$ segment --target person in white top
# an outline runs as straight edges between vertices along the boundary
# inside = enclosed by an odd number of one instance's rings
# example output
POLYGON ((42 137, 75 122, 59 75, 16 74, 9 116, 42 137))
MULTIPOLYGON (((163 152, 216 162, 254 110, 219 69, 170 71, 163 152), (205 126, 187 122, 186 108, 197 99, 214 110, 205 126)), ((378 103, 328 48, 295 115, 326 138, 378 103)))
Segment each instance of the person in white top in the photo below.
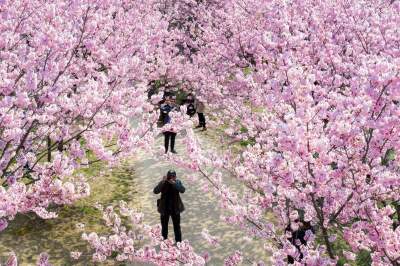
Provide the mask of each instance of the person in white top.
POLYGON ((161 109, 163 124, 164 130, 163 128, 164 139, 165 153, 169 152, 168 151, 169 145, 170 144, 172 153, 176 153, 175 148, 175 139, 177 134, 176 130, 172 127, 166 125, 170 125, 172 124, 171 113, 178 110, 175 103, 175 99, 173 97, 170 97, 166 98, 165 103, 161 105, 160 109, 161 109))
POLYGON ((204 103, 197 98, 195 100, 195 108, 198 115, 199 123, 197 127, 195 128, 202 128, 203 131, 206 130, 206 122, 204 114, 205 108, 205 107, 204 103))

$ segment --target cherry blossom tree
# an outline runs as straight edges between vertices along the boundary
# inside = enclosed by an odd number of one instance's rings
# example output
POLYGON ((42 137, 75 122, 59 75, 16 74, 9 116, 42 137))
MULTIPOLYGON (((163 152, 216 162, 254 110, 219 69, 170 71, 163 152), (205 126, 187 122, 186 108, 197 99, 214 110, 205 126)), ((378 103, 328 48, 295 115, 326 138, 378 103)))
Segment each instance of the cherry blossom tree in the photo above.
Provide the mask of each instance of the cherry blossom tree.
MULTIPOLYGON (((400 149, 399 119, 400 83, 400 1, 377 0, 329 1, 234 0, 92 1, 68 0, 51 3, 42 0, 24 1, 2 0, 0 7, 0 231, 19 213, 33 212, 45 219, 57 217, 51 206, 69 204, 89 194, 90 186, 75 170, 101 160, 112 165, 141 147, 150 146, 159 129, 155 127, 157 113, 147 97, 147 85, 157 80, 165 80, 195 90, 197 97, 206 101, 218 128, 224 130, 223 151, 204 150, 191 130, 187 129, 186 143, 188 156, 166 156, 170 161, 199 172, 201 185, 211 187, 219 198, 221 206, 232 213, 223 220, 258 238, 264 239, 266 251, 272 251, 272 264, 285 266, 288 255, 308 265, 335 265, 339 259, 354 260, 358 251, 369 251, 374 265, 400 265, 400 193, 399 162, 396 154, 400 149), (307 245, 294 245, 288 240, 299 227, 298 220, 311 223, 314 229, 306 232, 307 245), (238 193, 223 181, 227 173, 244 187, 244 193, 238 193), (342 240, 346 246, 343 251, 334 248, 342 240)), ((94 233, 83 236, 95 250, 94 259, 101 262, 116 252, 120 261, 144 260, 163 265, 182 263, 203 264, 204 259, 196 255, 186 241, 175 247, 169 242, 162 242, 156 227, 139 226, 152 242, 141 249, 131 248, 141 238, 121 223, 120 215, 132 221, 141 215, 121 204, 119 216, 112 208, 105 208, 104 218, 113 231, 112 235, 101 237, 94 233)), ((226 265, 236 265, 247 259, 239 250, 224 260, 226 265)), ((177 118, 186 129, 191 125, 182 113, 177 118)), ((202 231, 206 239, 218 244, 218 239, 202 231)), ((45 266, 49 258, 45 253, 40 259, 45 266)), ((10 265, 16 265, 16 256, 11 256, 10 265)), ((79 250, 71 255, 78 258, 79 250)))
MULTIPOLYGON (((158 132, 155 127, 158 116, 147 97, 147 83, 168 74, 171 56, 179 50, 169 42, 173 34, 168 29, 168 24, 162 20, 161 6, 155 1, 60 1, 53 3, 39 0, 34 1, 0 1, 0 15, 2 22, 0 26, 0 179, 0 231, 5 229, 10 221, 19 213, 33 212, 44 219, 56 218, 57 213, 53 211, 55 205, 73 204, 77 200, 90 194, 90 187, 84 177, 78 174, 77 170, 103 160, 111 166, 139 149, 150 145, 158 132)), ((112 227, 115 234, 106 241, 101 237, 94 241, 95 233, 83 237, 96 249, 93 260, 102 261, 119 247, 114 240, 126 244, 117 259, 151 261, 161 265, 173 265, 179 260, 191 261, 197 265, 202 265, 204 260, 193 252, 191 247, 185 242, 176 247, 168 242, 161 242, 160 235, 150 234, 154 229, 142 224, 141 229, 146 229, 154 243, 141 249, 137 247, 139 239, 129 233, 120 223, 117 215, 110 206, 105 212, 106 225, 112 227), (155 245, 160 245, 163 251, 156 256, 154 252, 155 245), (133 247, 138 250, 133 255, 129 252, 133 247)), ((121 205, 121 212, 136 224, 141 215, 128 210, 125 205, 121 205)), ((50 265, 48 255, 44 253, 39 258, 38 265, 50 265)), ((13 253, 5 265, 17 265, 17 257, 13 253)), ((75 250, 70 256, 77 258, 82 254, 75 250)))
MULTIPOLYGON (((317 231, 316 236, 309 230, 307 246, 301 247, 304 257, 302 262, 312 265, 330 265, 337 262, 339 254, 334 245, 343 240, 348 246, 344 254, 347 259, 355 259, 354 254, 362 250, 370 252, 374 265, 398 265, 400 258, 400 210, 399 206, 400 184, 398 159, 394 156, 399 149, 399 104, 400 80, 399 76, 400 6, 399 1, 222 1, 210 8, 211 1, 191 1, 196 19, 191 32, 197 28, 195 38, 185 38, 196 51, 191 57, 193 65, 185 74, 199 95, 207 99, 209 106, 220 125, 231 138, 224 143, 242 143, 242 149, 229 148, 224 153, 201 150, 194 136, 187 142, 188 158, 173 158, 176 163, 199 171, 220 196, 222 205, 232 210, 232 216, 224 219, 265 240, 273 252, 274 264, 283 265, 288 254, 295 257, 300 254, 287 240, 288 236, 281 234, 289 224, 296 231, 296 219, 311 223, 317 231), (229 171, 248 191, 240 197, 221 180, 222 171, 229 171), (276 221, 267 220, 265 213, 273 213, 276 221), (217 170, 211 174, 204 170, 211 165, 217 170)), ((187 37, 187 31, 182 31, 182 35, 187 37)))
POLYGON ((161 41, 167 33, 166 24, 161 21, 157 7, 149 3, 145 5, 137 1, 128 2, 122 1, 64 1, 51 4, 41 1, 1 1, 0 8, 2 22, 0 26, 0 71, 1 75, 0 106, 0 165, 1 185, 0 195, 1 229, 5 228, 8 219, 12 219, 19 212, 34 212, 43 218, 51 218, 56 215, 45 210, 51 205, 70 204, 89 193, 89 186, 83 178, 75 175, 75 170, 100 160, 114 164, 121 158, 151 141, 152 137, 151 131, 156 115, 148 113, 154 108, 147 102, 145 94, 150 65, 164 52, 161 41), (138 124, 133 128, 132 119, 138 124))
MULTIPOLYGON (((0 80, 0 231, 4 230, 18 213, 33 212, 45 220, 58 217, 53 207, 57 205, 73 204, 77 200, 90 194, 90 187, 86 179, 77 173, 78 169, 86 167, 102 160, 111 166, 141 148, 150 146, 158 131, 154 130, 158 116, 147 97, 147 84, 169 74, 172 57, 179 50, 169 41, 174 35, 168 29, 168 24, 162 18, 161 7, 157 1, 60 1, 52 3, 36 1, 0 1, 0 80)), ((119 238, 126 240, 125 254, 121 254, 118 259, 151 261, 164 265, 173 265, 178 260, 192 261, 197 264, 203 264, 203 259, 195 254, 186 242, 176 247, 166 241, 161 243, 159 235, 152 237, 158 241, 153 246, 162 244, 162 255, 148 256, 154 252, 145 247, 134 256, 127 251, 139 240, 131 235, 120 225, 107 220, 107 225, 112 226, 119 238), (175 254, 165 255, 167 251, 175 254)), ((113 240, 117 235, 110 237, 107 243, 101 240, 98 244, 93 241, 94 233, 84 238, 97 250, 92 259, 102 261, 115 246, 113 240), (101 251, 99 244, 110 249, 101 251)), ((48 257, 44 252, 37 265, 50 265, 48 257)), ((13 253, 5 265, 17 265, 17 258, 13 253)), ((81 255, 79 251, 74 251, 70 255, 77 258, 81 255)))

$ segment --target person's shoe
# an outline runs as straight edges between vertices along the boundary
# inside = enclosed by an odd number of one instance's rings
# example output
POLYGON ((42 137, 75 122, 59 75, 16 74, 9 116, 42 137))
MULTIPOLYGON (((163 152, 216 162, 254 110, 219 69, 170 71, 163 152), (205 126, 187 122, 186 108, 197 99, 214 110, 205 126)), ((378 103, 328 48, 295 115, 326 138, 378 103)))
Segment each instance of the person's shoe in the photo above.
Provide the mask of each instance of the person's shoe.
POLYGON ((203 127, 201 131, 206 131, 208 129, 205 127, 203 127))
POLYGON ((174 150, 173 150, 170 152, 176 154, 178 153, 174 150))
POLYGON ((199 125, 194 128, 198 129, 196 128, 201 128, 203 126, 199 125))

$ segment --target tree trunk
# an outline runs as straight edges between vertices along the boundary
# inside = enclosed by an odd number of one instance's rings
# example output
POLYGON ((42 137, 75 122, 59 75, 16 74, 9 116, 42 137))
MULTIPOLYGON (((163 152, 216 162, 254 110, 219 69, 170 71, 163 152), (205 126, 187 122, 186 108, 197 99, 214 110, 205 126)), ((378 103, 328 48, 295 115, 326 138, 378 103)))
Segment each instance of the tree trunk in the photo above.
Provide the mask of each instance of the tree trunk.
POLYGON ((324 240, 325 244, 326 245, 329 256, 331 259, 335 259, 334 250, 333 252, 332 244, 329 240, 328 232, 326 228, 321 223, 321 227, 324 240))
POLYGON ((48 149, 47 154, 47 158, 48 162, 51 162, 51 140, 49 136, 47 138, 47 151, 48 149))

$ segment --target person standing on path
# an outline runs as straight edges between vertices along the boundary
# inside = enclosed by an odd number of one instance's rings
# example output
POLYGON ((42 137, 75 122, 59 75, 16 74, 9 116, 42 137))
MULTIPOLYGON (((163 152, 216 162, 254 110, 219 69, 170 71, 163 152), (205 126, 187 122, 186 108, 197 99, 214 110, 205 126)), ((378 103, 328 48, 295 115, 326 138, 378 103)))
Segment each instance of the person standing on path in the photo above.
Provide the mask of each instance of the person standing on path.
MULTIPOLYGON (((175 111, 177 111, 177 107, 176 107, 174 99, 171 97, 166 98, 164 105, 163 103, 160 108, 161 112, 163 127, 168 124, 171 124, 171 119, 170 112, 175 111)), ((172 153, 176 153, 175 148, 174 150, 175 143, 175 139, 177 134, 173 129, 173 127, 168 127, 163 131, 164 137, 164 141, 165 153, 169 152, 168 151, 169 145, 170 143, 171 151, 172 153)))
POLYGON ((205 106, 203 102, 196 98, 195 101, 195 108, 198 115, 199 123, 199 125, 195 128, 202 128, 203 131, 206 130, 206 122, 204 114, 205 108, 205 106))
POLYGON ((162 235, 165 241, 168 237, 168 226, 170 215, 172 219, 175 237, 175 242, 182 242, 182 237, 180 223, 180 213, 184 211, 184 206, 179 194, 185 192, 185 188, 180 180, 176 179, 176 172, 173 170, 169 170, 166 177, 165 175, 163 178, 154 189, 153 192, 157 194, 161 193, 161 198, 157 200, 157 206, 160 217, 162 229, 162 235))

